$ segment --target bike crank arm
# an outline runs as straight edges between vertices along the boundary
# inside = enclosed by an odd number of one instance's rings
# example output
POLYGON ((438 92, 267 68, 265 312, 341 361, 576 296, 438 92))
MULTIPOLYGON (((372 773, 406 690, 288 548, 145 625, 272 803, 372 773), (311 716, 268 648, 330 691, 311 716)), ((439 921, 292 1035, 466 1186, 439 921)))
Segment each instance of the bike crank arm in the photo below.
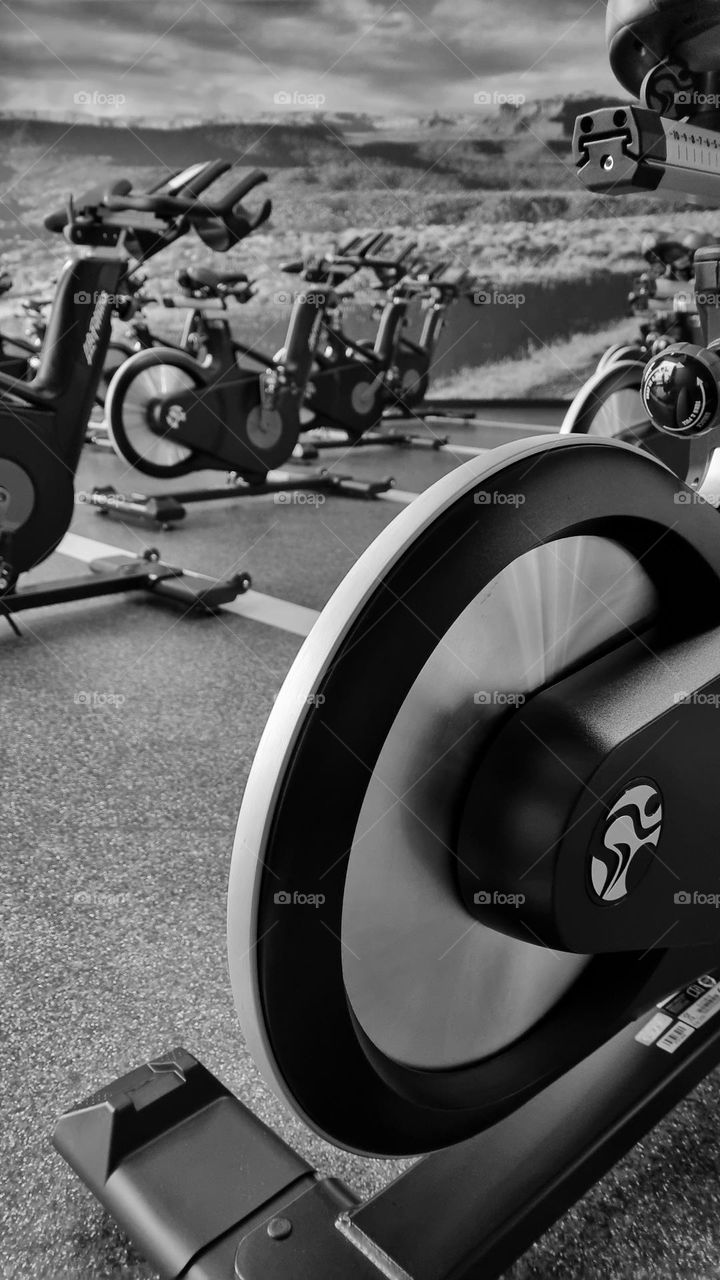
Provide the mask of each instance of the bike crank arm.
POLYGON ((646 108, 629 106, 621 108, 603 108, 579 117, 576 122, 573 139, 573 156, 580 179, 589 190, 614 195, 640 190, 652 192, 676 191, 709 199, 720 199, 720 134, 697 124, 667 119, 646 108))

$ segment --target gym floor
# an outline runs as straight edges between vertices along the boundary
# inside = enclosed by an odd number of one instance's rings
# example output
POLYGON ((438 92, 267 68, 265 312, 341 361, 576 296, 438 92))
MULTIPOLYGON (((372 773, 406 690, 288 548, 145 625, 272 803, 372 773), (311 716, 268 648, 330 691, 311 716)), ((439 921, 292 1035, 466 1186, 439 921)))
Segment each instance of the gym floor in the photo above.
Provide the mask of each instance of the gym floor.
MULTIPOLYGON (((232 612, 192 619, 149 597, 119 597, 23 613, 19 640, 7 626, 0 632, 6 705, 4 743, 6 838, 0 874, 5 984, 0 1021, 3 1044, 3 1142, 6 1197, 0 1276, 20 1280, 139 1280, 154 1274, 54 1152, 49 1137, 57 1114, 116 1076, 173 1045, 184 1044, 307 1159, 366 1194, 386 1183, 399 1165, 349 1156, 324 1144, 293 1119, 265 1086, 243 1046, 226 971, 225 898, 230 856, 243 785, 270 707, 302 640, 300 634, 232 612)), ((718 1074, 713 1075, 518 1262, 508 1275, 573 1280, 709 1280, 720 1275, 718 1074)), ((168 561, 218 576, 247 568, 258 591, 318 611, 356 559, 398 510, 392 504, 333 498, 321 503, 266 498, 191 506, 185 524, 159 534, 77 507, 72 532, 132 551, 157 544, 168 561)), ((323 463, 360 477, 395 475, 399 488, 419 492, 455 464, 453 455, 366 448, 353 456, 327 455, 323 463)), ((491 445, 559 424, 559 414, 501 414, 478 426, 453 424, 448 431, 461 444, 491 445)), ((87 448, 77 480, 78 491, 109 482, 121 489, 146 487, 112 455, 87 448)), ((38 580, 68 575, 79 567, 58 554, 32 575, 38 580)))

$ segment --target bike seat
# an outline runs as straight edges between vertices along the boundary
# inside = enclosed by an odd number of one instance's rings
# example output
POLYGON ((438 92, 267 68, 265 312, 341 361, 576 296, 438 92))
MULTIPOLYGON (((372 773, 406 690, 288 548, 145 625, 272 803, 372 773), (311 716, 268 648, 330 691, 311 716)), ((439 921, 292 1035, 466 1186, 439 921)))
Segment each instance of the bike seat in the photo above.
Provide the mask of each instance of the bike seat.
POLYGON ((715 0, 609 0, 606 21, 606 36, 612 70, 623 87, 636 96, 648 71, 665 59, 686 64, 692 73, 720 70, 720 8, 715 0))
POLYGON ((176 279, 181 289, 200 297, 223 297, 228 295, 245 300, 250 296, 248 277, 242 272, 219 272, 212 269, 199 267, 178 271, 176 279))
POLYGON ((643 256, 648 263, 662 267, 671 273, 671 278, 682 279, 691 277, 693 259, 697 250, 713 242, 713 237, 707 233, 699 231, 690 231, 678 240, 670 236, 646 237, 642 245, 643 256), (681 272, 680 276, 673 275, 676 271, 681 272))
POLYGON ((657 239, 650 237, 643 245, 643 256, 649 262, 654 262, 666 266, 688 256, 688 247, 678 240, 670 239, 657 239))

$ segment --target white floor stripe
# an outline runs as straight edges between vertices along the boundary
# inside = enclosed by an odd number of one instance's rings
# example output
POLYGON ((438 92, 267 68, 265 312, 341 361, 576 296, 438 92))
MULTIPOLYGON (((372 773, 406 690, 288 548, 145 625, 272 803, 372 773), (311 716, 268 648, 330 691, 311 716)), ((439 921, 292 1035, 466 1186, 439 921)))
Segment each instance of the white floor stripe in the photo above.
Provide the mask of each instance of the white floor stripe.
POLYGON ((123 555, 133 555, 133 552, 127 551, 123 548, 71 533, 66 533, 57 549, 59 553, 86 563, 99 558, 104 557, 123 555))
POLYGON ((308 634, 318 616, 318 611, 278 598, 255 591, 251 589, 231 603, 223 606, 223 612, 229 611, 252 620, 304 637, 308 634))
POLYGON ((419 493, 392 488, 377 494, 374 500, 383 501, 403 506, 408 505, 418 497, 419 493))
POLYGON ((448 453, 452 455, 474 457, 490 452, 490 449, 480 447, 463 445, 452 442, 440 447, 438 452, 444 453, 448 453))
MULTIPOLYGON (((291 602, 255 591, 252 589, 222 609, 303 637, 308 634, 318 615, 317 611, 291 602)), ((122 548, 74 534, 67 533, 58 547, 58 552, 71 558, 86 563, 102 557, 134 554, 122 548)))

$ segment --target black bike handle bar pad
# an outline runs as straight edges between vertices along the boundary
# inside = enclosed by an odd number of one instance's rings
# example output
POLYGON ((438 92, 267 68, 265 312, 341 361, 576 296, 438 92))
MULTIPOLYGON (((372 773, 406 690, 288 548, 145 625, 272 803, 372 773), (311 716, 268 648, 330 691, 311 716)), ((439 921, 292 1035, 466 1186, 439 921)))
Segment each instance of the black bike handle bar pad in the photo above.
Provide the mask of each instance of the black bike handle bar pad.
POLYGON ((375 231, 367 236, 363 244, 362 252, 366 254, 372 250, 374 251, 377 247, 386 243, 389 238, 389 233, 381 231, 375 231))
POLYGON ((218 282, 217 273, 209 268, 198 267, 179 271, 176 278, 179 284, 183 287, 195 283, 204 287, 209 286, 214 288, 219 284, 229 283, 234 284, 248 284, 248 277, 243 273, 233 273, 232 280, 225 282, 221 280, 218 282))
POLYGON ((387 242, 385 238, 385 233, 375 232, 360 240, 360 244, 354 247, 353 256, 365 257, 371 252, 375 251, 376 247, 380 247, 387 242))
POLYGON ((209 207, 213 213, 222 217, 233 210, 243 198, 247 194, 258 185, 267 181, 267 174, 257 168, 235 185, 223 196, 213 202, 209 207))
POLYGON ((341 255, 346 255, 355 251, 362 241, 362 237, 356 234, 350 237, 350 239, 344 244, 338 245, 337 252, 341 255))
POLYGON ((241 204, 236 205, 231 211, 221 216, 208 213, 208 205, 204 213, 199 210, 195 216, 191 215, 190 220, 202 242, 209 248, 217 252, 224 252, 243 239, 270 217, 272 206, 271 200, 266 200, 259 213, 251 217, 241 204))
POLYGON ((344 245, 338 246, 337 257, 358 256, 364 256, 379 242, 385 243, 383 237, 386 233, 375 231, 361 236, 356 236, 344 245))
MULTIPOLYGON (((98 207, 105 202, 108 193, 107 189, 98 186, 90 189, 73 201, 76 209, 80 210, 98 207)), ((46 229, 55 232, 62 232, 68 224, 68 210, 66 206, 47 215, 42 222, 46 229)), ((109 190, 114 195, 124 195, 132 190, 132 185, 128 179, 118 179, 109 190)))
POLYGON ((199 172, 187 183, 177 190, 176 195, 181 198, 193 198, 198 196, 220 177, 232 167, 230 162, 222 160, 208 161, 199 172))

